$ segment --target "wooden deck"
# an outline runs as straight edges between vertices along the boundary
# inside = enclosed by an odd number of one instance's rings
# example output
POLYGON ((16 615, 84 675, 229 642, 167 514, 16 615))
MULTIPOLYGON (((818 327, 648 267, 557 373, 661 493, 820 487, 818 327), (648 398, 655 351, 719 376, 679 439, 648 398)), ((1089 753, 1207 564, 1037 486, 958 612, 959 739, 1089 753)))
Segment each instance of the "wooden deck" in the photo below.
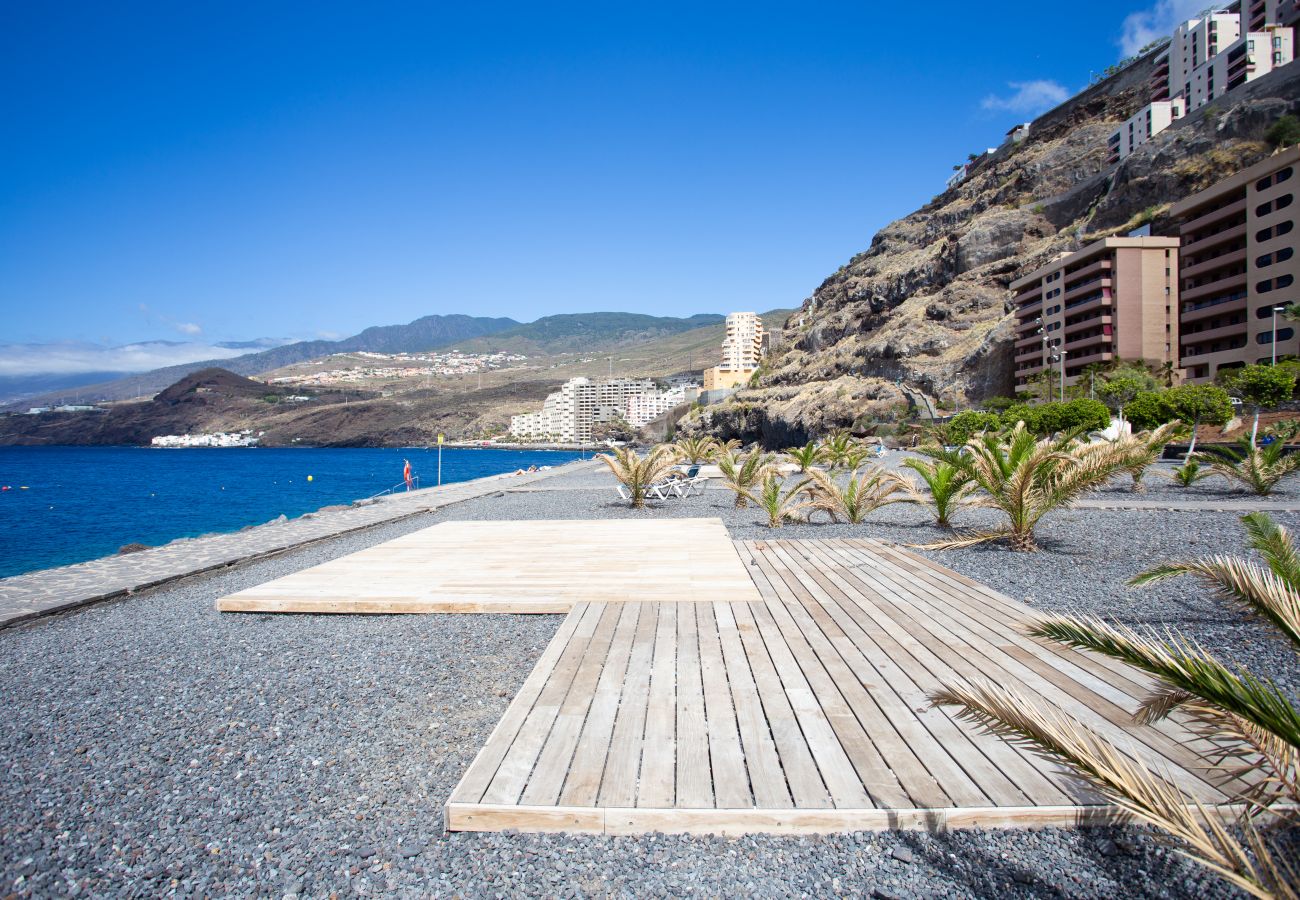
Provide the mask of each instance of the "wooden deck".
POLYGON ((229 612, 357 613, 563 613, 582 603, 662 600, 703 601, 723 597, 758 597, 723 523, 715 518, 660 520, 490 521, 446 522, 219 599, 218 609, 229 612))
POLYGON ((1226 802, 1186 745, 1190 736, 1176 722, 1137 728, 1130 717, 1151 681, 1119 663, 1024 638, 1015 627, 1033 612, 1023 605, 916 555, 869 540, 736 542, 735 548, 752 578, 747 590, 676 596, 673 585, 653 581, 643 602, 607 603, 582 594, 578 579, 568 580, 577 602, 445 807, 449 829, 634 833, 641 832, 788 833, 898 828, 925 829, 1064 825, 1115 820, 1116 811, 1057 767, 927 706, 926 694, 944 683, 981 678, 1016 686, 1041 702, 1064 709, 1174 777, 1191 797, 1209 805, 1226 802))

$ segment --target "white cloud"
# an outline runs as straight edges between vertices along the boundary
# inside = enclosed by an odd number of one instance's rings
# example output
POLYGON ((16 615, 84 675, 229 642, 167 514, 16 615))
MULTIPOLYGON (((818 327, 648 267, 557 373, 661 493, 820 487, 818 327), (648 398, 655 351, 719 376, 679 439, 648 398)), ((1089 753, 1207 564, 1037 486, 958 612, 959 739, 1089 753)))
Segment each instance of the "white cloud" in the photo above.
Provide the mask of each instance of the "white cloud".
POLYGON ((1170 36, 1174 29, 1185 20, 1195 17, 1206 8, 1206 0, 1158 0, 1153 6, 1130 14, 1124 19, 1119 42, 1123 57, 1133 56, 1143 47, 1157 39, 1170 36))
POLYGON ((0 345, 0 376, 12 376, 42 374, 72 374, 94 372, 130 373, 147 371, 157 368, 211 359, 224 359, 247 354, 248 349, 230 348, 192 342, 151 341, 113 347, 81 342, 65 342, 49 344, 16 344, 0 345))
POLYGON ((193 323, 185 323, 176 323, 174 327, 179 332, 189 335, 197 335, 201 333, 202 329, 200 325, 193 323))
POLYGON ((987 111, 1008 112, 1027 115, 1035 115, 1053 107, 1066 100, 1070 95, 1069 91, 1057 82, 1050 80, 1035 80, 1024 82, 1011 82, 1007 85, 1014 92, 1006 96, 988 95, 981 102, 981 107, 987 111))

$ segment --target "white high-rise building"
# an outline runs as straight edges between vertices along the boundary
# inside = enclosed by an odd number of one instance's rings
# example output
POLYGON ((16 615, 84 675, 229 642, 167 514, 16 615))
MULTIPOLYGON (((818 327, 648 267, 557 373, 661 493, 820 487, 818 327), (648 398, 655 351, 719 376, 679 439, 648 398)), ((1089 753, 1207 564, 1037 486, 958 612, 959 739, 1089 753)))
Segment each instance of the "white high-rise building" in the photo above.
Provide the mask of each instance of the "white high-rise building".
POLYGON ((1216 85, 1213 68, 1209 63, 1223 50, 1236 41, 1242 34, 1240 14, 1223 11, 1214 11, 1202 17, 1187 20, 1174 31, 1169 48, 1169 93, 1171 98, 1183 96, 1187 111, 1195 110, 1226 91, 1226 83, 1220 80, 1216 85))
POLYGON ((722 345, 723 355, 722 368, 737 371, 757 369, 762 357, 763 329, 762 321, 755 312, 734 312, 726 316, 726 334, 722 345))
POLYGON ((626 416, 630 398, 655 392, 654 382, 648 379, 639 380, 620 378, 597 383, 582 376, 565 382, 559 390, 548 395, 540 412, 512 417, 510 433, 519 438, 549 440, 567 443, 591 442, 593 425, 626 416))

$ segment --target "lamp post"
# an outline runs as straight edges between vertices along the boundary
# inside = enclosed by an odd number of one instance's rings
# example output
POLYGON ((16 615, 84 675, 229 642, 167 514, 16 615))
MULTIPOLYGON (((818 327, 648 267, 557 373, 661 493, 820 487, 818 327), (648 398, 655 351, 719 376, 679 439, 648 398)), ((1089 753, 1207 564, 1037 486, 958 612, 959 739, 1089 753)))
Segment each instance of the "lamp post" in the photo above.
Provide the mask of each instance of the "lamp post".
POLYGON ((1042 347, 1042 359, 1043 373, 1045 377, 1046 393, 1045 402, 1050 402, 1051 398, 1051 372, 1049 354, 1049 340, 1043 326, 1043 322, 1041 317, 1036 317, 1035 321, 1038 325, 1038 333, 1041 337, 1042 347))
POLYGON ((1277 314, 1286 310, 1286 306, 1278 305, 1271 308, 1271 365, 1276 366, 1277 332, 1277 314))

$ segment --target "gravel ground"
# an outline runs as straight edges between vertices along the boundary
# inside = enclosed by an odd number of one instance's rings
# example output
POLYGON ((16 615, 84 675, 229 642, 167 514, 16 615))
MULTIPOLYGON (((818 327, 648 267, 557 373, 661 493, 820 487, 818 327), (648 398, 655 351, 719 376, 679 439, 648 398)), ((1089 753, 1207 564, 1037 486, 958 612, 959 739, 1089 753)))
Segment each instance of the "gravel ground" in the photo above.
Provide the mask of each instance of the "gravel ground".
MULTIPOLYGON (((890 506, 863 526, 791 526, 772 533, 755 510, 733 510, 729 492, 718 490, 637 513, 617 504, 607 474, 575 472, 522 492, 498 495, 0 633, 0 700, 8 710, 0 742, 0 895, 39 896, 444 895, 736 895, 1155 897, 1228 896, 1218 883, 1135 828, 863 834, 810 838, 602 837, 441 833, 441 807, 561 621, 554 616, 218 616, 214 598, 446 519, 721 516, 737 538, 874 536, 913 544, 940 536, 922 509, 890 506)), ((1019 554, 991 547, 927 555, 1046 610, 1087 611, 1175 627, 1296 687, 1295 661, 1277 641, 1185 582, 1134 592, 1122 582, 1145 565, 1190 553, 1240 549, 1235 515, 1091 510, 1061 513, 1043 524, 1044 554, 1019 554)), ((970 511, 965 524, 993 524, 988 512, 970 511)))

